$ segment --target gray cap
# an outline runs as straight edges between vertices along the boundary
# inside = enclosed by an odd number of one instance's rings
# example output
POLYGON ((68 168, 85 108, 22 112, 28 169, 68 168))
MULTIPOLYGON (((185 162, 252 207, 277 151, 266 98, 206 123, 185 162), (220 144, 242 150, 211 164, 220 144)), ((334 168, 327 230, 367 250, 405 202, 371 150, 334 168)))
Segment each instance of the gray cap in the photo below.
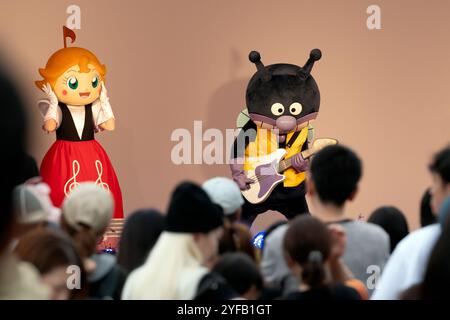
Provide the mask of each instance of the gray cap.
POLYGON ((48 185, 42 182, 35 184, 21 184, 16 187, 13 192, 13 199, 14 211, 17 216, 19 223, 30 224, 49 221, 54 217, 59 215, 59 209, 53 206, 52 202, 49 195, 50 193, 50 189, 48 185))
POLYGON ((235 213, 244 203, 244 201, 240 190, 237 184, 231 179, 224 177, 217 177, 210 179, 203 183, 202 187, 206 192, 213 202, 222 207, 225 215, 230 215, 235 213))
POLYGON ((114 207, 114 203, 113 198, 110 192, 92 182, 85 182, 79 184, 76 188, 71 191, 64 201, 62 207, 62 213, 65 220, 70 226, 76 230, 80 229, 82 224, 91 228, 97 232, 99 232, 107 228, 112 218, 114 207))

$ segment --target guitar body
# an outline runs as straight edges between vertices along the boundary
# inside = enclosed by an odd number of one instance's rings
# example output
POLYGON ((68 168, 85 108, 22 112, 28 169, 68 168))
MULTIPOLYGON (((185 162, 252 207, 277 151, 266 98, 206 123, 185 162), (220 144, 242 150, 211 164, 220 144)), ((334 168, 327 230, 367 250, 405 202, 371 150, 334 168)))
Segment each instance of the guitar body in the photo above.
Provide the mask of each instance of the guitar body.
POLYGON ((247 160, 255 169, 246 171, 247 177, 254 179, 254 183, 250 184, 250 189, 242 191, 243 196, 251 203, 256 204, 260 203, 266 200, 276 186, 285 180, 285 176, 278 173, 278 166, 280 161, 281 161, 287 152, 283 149, 279 149, 274 152, 265 156, 255 157, 249 157, 247 160))
MULTIPOLYGON (((248 178, 253 179, 254 183, 249 184, 250 188, 242 191, 243 196, 252 204, 257 204, 266 200, 276 186, 285 180, 285 176, 279 172, 288 168, 290 164, 286 165, 285 163, 291 160, 283 160, 286 153, 286 149, 279 149, 270 154, 258 157, 249 157, 247 161, 253 169, 246 172, 248 178)), ((339 142, 335 139, 329 138, 322 138, 314 140, 311 148, 301 152, 303 159, 307 159, 325 147, 331 145, 335 145, 339 142)))

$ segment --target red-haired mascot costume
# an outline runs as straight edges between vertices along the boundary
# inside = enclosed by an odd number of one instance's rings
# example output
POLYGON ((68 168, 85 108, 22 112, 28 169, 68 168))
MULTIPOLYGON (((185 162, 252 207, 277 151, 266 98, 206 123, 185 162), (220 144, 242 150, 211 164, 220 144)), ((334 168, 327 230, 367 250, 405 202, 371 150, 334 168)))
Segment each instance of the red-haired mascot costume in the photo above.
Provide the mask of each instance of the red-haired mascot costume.
POLYGON ((70 37, 74 42, 75 36, 73 31, 64 26, 64 47, 52 54, 44 68, 38 70, 44 80, 36 81, 36 86, 47 95, 47 99, 37 102, 44 119, 43 129, 48 133, 56 132, 56 140, 44 157, 41 165, 40 172, 43 179, 51 188, 51 198, 55 206, 61 206, 65 196, 81 182, 92 181, 113 193, 115 206, 114 218, 123 218, 123 211, 121 190, 113 167, 110 160, 102 146, 95 139, 95 133, 102 131, 113 131, 115 126, 115 120, 104 83, 105 81, 106 68, 92 52, 83 48, 66 46, 66 38, 70 37))

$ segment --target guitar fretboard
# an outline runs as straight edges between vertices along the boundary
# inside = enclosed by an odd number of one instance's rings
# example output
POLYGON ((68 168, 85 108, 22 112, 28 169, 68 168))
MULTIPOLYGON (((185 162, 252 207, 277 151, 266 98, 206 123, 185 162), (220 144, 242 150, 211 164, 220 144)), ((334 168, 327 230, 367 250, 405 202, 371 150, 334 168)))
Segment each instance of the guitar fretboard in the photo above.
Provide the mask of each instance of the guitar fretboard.
MULTIPOLYGON (((283 172, 292 166, 292 163, 291 158, 289 158, 280 161, 278 167, 278 173, 282 173, 283 172)), ((318 149, 320 150, 320 148, 315 148, 314 147, 309 149, 308 149, 301 152, 303 159, 307 159, 308 158, 318 151, 318 149)))

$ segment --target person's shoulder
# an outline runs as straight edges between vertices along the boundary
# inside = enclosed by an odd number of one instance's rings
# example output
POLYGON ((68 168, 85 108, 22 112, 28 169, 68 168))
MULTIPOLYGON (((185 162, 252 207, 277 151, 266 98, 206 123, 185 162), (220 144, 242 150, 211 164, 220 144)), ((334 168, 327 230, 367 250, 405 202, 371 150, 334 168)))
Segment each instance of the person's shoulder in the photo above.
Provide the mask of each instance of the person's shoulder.
POLYGON ((124 282, 122 290, 121 297, 122 300, 126 300, 133 299, 133 293, 137 284, 142 280, 142 275, 144 271, 144 266, 140 266, 129 273, 126 278, 124 282))
POLYGON ((116 257, 112 255, 108 254, 95 254, 90 258, 96 263, 96 267, 95 269, 88 277, 88 281, 91 282, 95 282, 100 280, 107 276, 111 271, 113 271, 116 265, 116 257))
POLYGON ((432 246, 435 242, 439 236, 441 231, 440 225, 436 223, 419 229, 414 231, 409 234, 403 239, 400 241, 396 248, 396 251, 405 251, 409 252, 410 250, 417 251, 417 247, 425 247, 432 246))
POLYGON ((331 291, 333 295, 334 299, 345 300, 361 300, 361 296, 356 289, 340 283, 339 283, 337 284, 336 284, 331 287, 331 291))
POLYGON ((350 222, 354 224, 353 225, 359 229, 366 231, 370 231, 374 233, 386 234, 385 233, 384 229, 377 225, 370 222, 357 220, 353 220, 350 222))
POLYGON ((371 298, 373 300, 384 300, 397 299, 401 292, 422 281, 429 255, 440 234, 440 224, 434 224, 429 226, 419 229, 411 233, 399 242, 390 257, 380 279, 377 284, 377 288, 371 298))
POLYGON ((354 289, 343 284, 337 283, 338 284, 328 285, 306 291, 303 292, 297 291, 292 292, 278 299, 281 300, 361 300, 361 297, 358 292, 354 289))
POLYGON ((421 239, 421 240, 425 239, 439 236, 441 231, 441 228, 439 223, 434 223, 436 224, 429 225, 421 228, 410 233, 405 239, 409 238, 412 239, 421 239))
POLYGON ((136 285, 136 284, 141 282, 143 277, 145 273, 145 265, 146 264, 142 265, 133 270, 126 276, 125 285, 129 285, 130 287, 136 285))
MULTIPOLYGON (((347 223, 349 227, 350 228, 346 228, 348 232, 352 230, 357 232, 362 235, 367 239, 368 238, 375 238, 376 241, 382 241, 389 242, 389 236, 385 230, 379 226, 375 224, 368 222, 356 220, 353 220, 347 223)), ((344 226, 345 229, 345 223, 343 226, 344 226)))

